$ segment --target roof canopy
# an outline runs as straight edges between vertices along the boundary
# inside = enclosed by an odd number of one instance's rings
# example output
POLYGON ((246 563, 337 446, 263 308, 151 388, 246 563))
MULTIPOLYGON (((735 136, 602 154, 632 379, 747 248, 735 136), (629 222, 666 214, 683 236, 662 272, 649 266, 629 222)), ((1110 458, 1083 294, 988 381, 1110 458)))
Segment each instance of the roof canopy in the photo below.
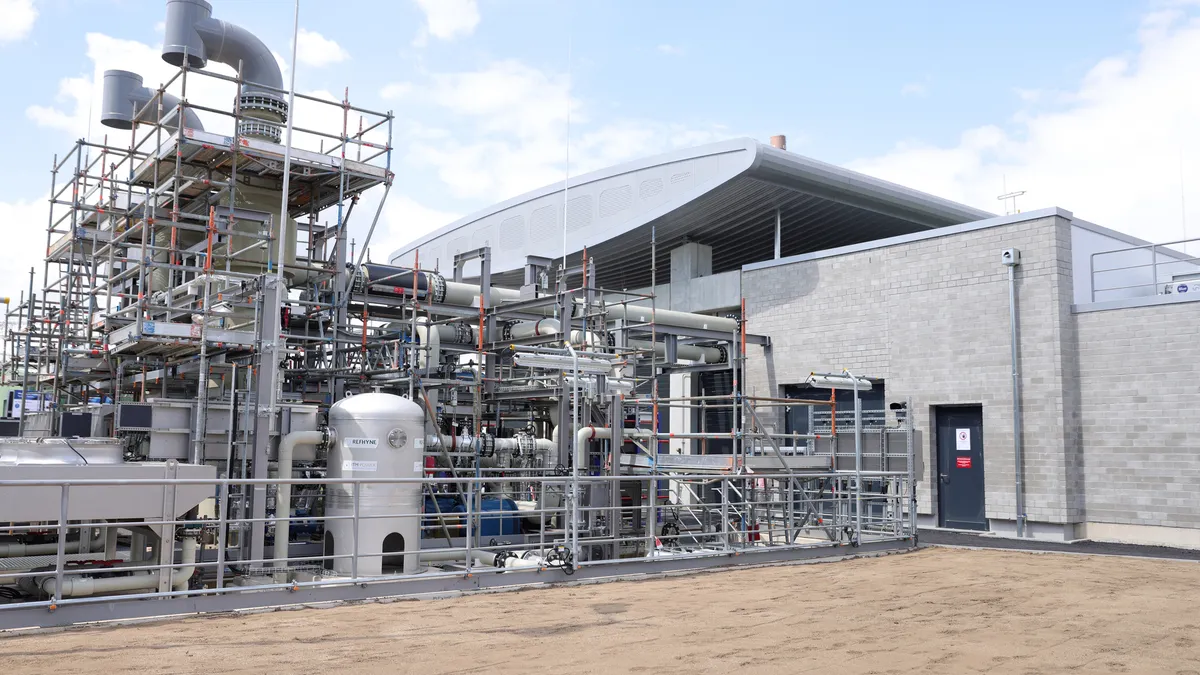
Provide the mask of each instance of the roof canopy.
POLYGON ((734 139, 630 162, 573 178, 565 192, 561 182, 506 201, 448 225, 393 254, 393 264, 411 264, 418 248, 423 267, 436 263, 441 270, 452 269, 453 254, 487 245, 492 248, 492 272, 499 282, 517 282, 527 255, 562 257, 565 243, 570 260, 577 260, 584 246, 597 265, 598 284, 613 289, 646 287, 650 284, 652 232, 657 238, 658 282, 669 281, 669 250, 689 241, 713 246, 713 273, 740 268, 743 264, 773 258, 777 209, 782 225, 782 256, 826 249, 985 218, 995 215, 746 139, 734 139))

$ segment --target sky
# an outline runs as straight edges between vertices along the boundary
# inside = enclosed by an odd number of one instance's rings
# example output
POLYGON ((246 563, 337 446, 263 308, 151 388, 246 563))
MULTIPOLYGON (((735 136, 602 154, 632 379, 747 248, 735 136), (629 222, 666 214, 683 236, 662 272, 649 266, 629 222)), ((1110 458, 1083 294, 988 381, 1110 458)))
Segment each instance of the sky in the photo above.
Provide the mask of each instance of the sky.
MULTIPOLYGON (((372 260, 385 260, 399 245, 493 203, 582 172, 672 149, 746 135, 765 142, 772 134, 787 134, 789 150, 1002 214, 1001 192, 1025 190, 1017 205, 1022 211, 1057 205, 1084 219, 1158 243, 1200 236, 1200 7, 1200 0, 923 0, 831 2, 800 0, 301 0, 296 64, 290 64, 294 3, 289 0, 212 0, 215 17, 246 27, 271 47, 300 92, 367 108, 394 112, 391 165, 396 177, 370 245, 372 260)), ((0 294, 18 298, 34 265, 40 290, 52 162, 82 136, 122 147, 128 137, 98 124, 100 74, 109 67, 134 70, 153 88, 174 74, 160 56, 165 2, 158 0, 0 0, 0 70, 6 79, 0 110, 0 251, 0 294)), ((296 124, 341 131, 341 111, 310 103, 295 110, 296 124)), ((232 95, 216 83, 193 78, 188 99, 227 107, 232 95)), ((361 245, 382 191, 366 193, 350 232, 361 245)), ((220 129, 224 121, 201 114, 208 128, 220 129)), ((209 69, 232 75, 226 66, 210 62, 209 69)))

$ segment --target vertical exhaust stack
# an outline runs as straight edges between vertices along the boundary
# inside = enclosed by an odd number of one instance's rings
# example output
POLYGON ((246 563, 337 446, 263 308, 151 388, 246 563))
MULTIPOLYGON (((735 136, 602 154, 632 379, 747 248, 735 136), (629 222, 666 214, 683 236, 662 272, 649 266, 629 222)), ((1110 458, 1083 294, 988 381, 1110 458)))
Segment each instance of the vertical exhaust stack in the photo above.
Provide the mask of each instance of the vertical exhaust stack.
MULTIPOLYGON (((103 77, 103 85, 101 123, 109 128, 128 130, 132 128, 136 112, 142 110, 152 99, 156 92, 144 87, 142 76, 132 72, 120 70, 106 70, 103 77)), ((180 103, 178 98, 164 92, 162 96, 162 106, 163 114, 162 125, 173 129, 177 127, 175 107, 180 103)), ((183 111, 183 127, 202 131, 204 127, 195 112, 186 107, 183 111)), ((158 106, 153 106, 138 117, 139 122, 155 122, 158 116, 158 106)))
POLYGON ((245 29, 225 21, 212 18, 212 6, 204 0, 168 0, 162 57, 169 65, 182 66, 186 62, 190 68, 204 68, 210 60, 225 64, 236 70, 240 67, 243 83, 239 98, 239 106, 245 118, 239 121, 239 135, 260 138, 277 143, 281 140, 280 125, 286 122, 288 112, 287 103, 279 92, 282 88, 282 74, 273 54, 261 40, 245 29))
POLYGON ((771 136, 770 141, 770 145, 778 149, 786 151, 786 136, 781 134, 771 136))

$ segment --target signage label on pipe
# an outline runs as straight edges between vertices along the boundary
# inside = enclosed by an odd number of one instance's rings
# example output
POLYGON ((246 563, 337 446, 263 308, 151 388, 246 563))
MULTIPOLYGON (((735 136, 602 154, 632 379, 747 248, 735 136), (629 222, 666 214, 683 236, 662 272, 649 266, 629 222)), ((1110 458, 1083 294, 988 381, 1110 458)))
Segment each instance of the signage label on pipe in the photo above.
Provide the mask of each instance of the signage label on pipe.
POLYGON ((956 429, 956 450, 963 451, 971 451, 971 446, 970 429, 958 428, 960 429, 956 429))

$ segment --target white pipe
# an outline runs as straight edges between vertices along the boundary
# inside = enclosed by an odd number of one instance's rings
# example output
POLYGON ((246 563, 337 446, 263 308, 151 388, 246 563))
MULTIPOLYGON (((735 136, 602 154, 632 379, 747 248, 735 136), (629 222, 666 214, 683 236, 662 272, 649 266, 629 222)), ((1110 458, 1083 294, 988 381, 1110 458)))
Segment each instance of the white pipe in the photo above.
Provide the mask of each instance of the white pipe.
MULTIPOLYGON (((554 319, 543 319, 537 321, 517 323, 511 326, 509 331, 513 339, 522 339, 534 336, 554 335, 560 331, 560 322, 554 319)), ((703 361, 708 364, 722 363, 725 355, 720 349, 701 347, 693 345, 678 345, 676 352, 678 358, 691 361, 703 361)), ((603 342, 595 333, 588 332, 585 337, 582 331, 571 330, 570 341, 574 344, 585 344, 589 346, 602 346, 603 342)), ((666 343, 634 340, 628 342, 629 347, 636 349, 653 349, 658 357, 666 357, 666 343)))
MULTIPOLYGON (((466 551, 444 551, 440 552, 423 552, 418 555, 422 563, 431 562, 460 562, 465 561, 466 555, 466 551)), ((496 554, 491 552, 483 551, 471 551, 471 555, 477 563, 483 566, 493 566, 496 554)))
MULTIPOLYGON (((35 544, 7 543, 0 544, 0 558, 46 555, 52 555, 57 553, 57 542, 52 543, 35 544)), ((81 543, 78 539, 65 543, 65 553, 79 553, 81 543)), ((98 547, 103 547, 105 537, 101 534, 91 539, 88 547, 93 550, 98 547)))
MULTIPOLYGON (((586 458, 586 453, 584 449, 588 440, 597 439, 612 439, 612 432, 611 428, 588 425, 576 429, 575 448, 575 466, 582 466, 586 458)), ((557 426, 553 428, 551 446, 556 446, 560 429, 557 426)), ((625 429, 624 434, 629 435, 637 430, 625 429)))
MULTIPOLYGON (((42 591, 55 598, 89 596, 150 589, 157 586, 160 574, 156 571, 136 573, 128 576, 99 578, 76 576, 65 577, 61 594, 56 592, 56 579, 52 577, 46 578, 41 584, 42 591)), ((181 562, 182 566, 171 571, 171 588, 176 591, 186 590, 187 582, 194 573, 199 544, 195 537, 187 537, 182 540, 181 562)))
MULTIPOLYGON (((290 510, 291 484, 282 482, 277 485, 274 556, 276 567, 286 567, 288 563, 290 530, 290 510)), ((300 444, 311 445, 318 445, 326 441, 326 432, 318 431, 300 431, 287 434, 280 440, 278 454, 278 478, 284 480, 291 479, 294 451, 295 447, 300 444)))
MULTIPOLYGON (((453 436, 441 434, 430 434, 427 439, 427 449, 444 449, 450 451, 454 451, 464 448, 473 450, 475 438, 467 436, 453 436)), ((496 451, 512 451, 520 448, 520 441, 516 438, 495 438, 494 442, 496 451)), ((534 439, 535 448, 540 451, 546 451, 554 448, 554 443, 547 439, 534 439)))
POLYGON ((442 328, 450 328, 449 326, 441 325, 431 328, 428 317, 418 317, 416 327, 417 338, 420 345, 427 348, 417 354, 417 367, 426 369, 433 365, 440 364, 440 347, 442 328))
MULTIPOLYGON (((684 312, 659 309, 641 305, 612 304, 607 306, 609 320, 623 319, 636 323, 648 323, 652 320, 663 325, 733 333, 739 329, 735 319, 684 312)), ((444 303, 450 305, 478 307, 480 295, 479 286, 470 284, 447 281, 444 303)), ((502 288, 493 286, 489 290, 490 306, 495 307, 505 303, 521 301, 520 290, 502 288)), ((556 309, 552 306, 538 308, 530 308, 530 312, 553 314, 556 309)), ((576 301, 574 314, 582 314, 584 310, 582 301, 576 301)))
MULTIPOLYGON (((554 319, 542 319, 534 322, 522 322, 513 325, 509 328, 512 339, 521 339, 536 336, 554 335, 560 331, 560 323, 554 319)), ((602 346, 603 342, 599 336, 592 332, 585 332, 573 329, 570 334, 569 341, 575 345, 584 344, 588 346, 602 346)))

